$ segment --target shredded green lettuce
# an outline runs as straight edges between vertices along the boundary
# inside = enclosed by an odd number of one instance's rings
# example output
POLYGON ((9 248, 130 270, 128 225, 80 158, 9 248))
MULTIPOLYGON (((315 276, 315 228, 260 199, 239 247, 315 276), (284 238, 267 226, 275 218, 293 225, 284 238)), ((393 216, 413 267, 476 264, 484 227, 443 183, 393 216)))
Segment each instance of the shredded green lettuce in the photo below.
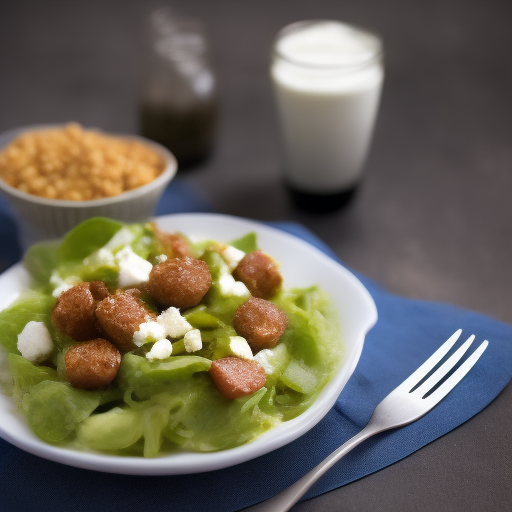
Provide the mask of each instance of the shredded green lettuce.
MULTIPOLYGON (((343 354, 337 317, 328 296, 316 286, 303 289, 282 290, 272 300, 288 317, 288 328, 275 348, 264 351, 264 365, 267 375, 265 386, 252 395, 233 400, 226 399, 215 387, 208 372, 214 359, 229 355, 229 338, 236 335, 232 322, 237 307, 245 301, 246 297, 224 295, 218 280, 231 271, 218 249, 226 246, 212 240, 191 244, 192 252, 207 263, 212 277, 212 285, 201 304, 182 313, 190 324, 201 331, 203 348, 195 353, 187 354, 183 339, 173 340, 173 354, 165 360, 149 361, 145 356, 145 347, 123 355, 118 375, 108 388, 94 391, 73 388, 66 379, 63 360, 65 351, 74 341, 58 332, 52 325, 51 312, 56 300, 53 295, 56 279, 104 280, 111 290, 116 288, 118 267, 99 252, 106 248, 115 256, 117 239, 128 243, 135 253, 153 263, 163 249, 150 224, 124 224, 101 217, 86 221, 73 230, 62 241, 35 245, 25 254, 24 263, 33 280, 33 289, 0 314, 0 343, 9 353, 9 367, 13 377, 12 394, 35 434, 48 443, 122 455, 153 457, 178 450, 211 451, 227 449, 252 441, 269 429, 300 414, 310 406, 337 369, 343 354), (45 322, 56 345, 55 353, 44 364, 36 365, 22 357, 17 348, 17 336, 30 320, 45 322)), ((250 252, 258 249, 256 233, 250 233, 228 243, 241 251, 250 252)))

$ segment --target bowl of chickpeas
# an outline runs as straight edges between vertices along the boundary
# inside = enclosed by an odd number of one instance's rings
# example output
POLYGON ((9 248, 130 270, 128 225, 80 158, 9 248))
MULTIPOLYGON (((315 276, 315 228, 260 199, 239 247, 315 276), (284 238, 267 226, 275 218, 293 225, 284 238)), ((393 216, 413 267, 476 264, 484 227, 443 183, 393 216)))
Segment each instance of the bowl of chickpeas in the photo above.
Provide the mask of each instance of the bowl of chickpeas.
POLYGON ((99 216, 111 218, 125 222, 142 222, 152 217, 159 199, 177 171, 177 162, 172 153, 157 143, 135 135, 111 135, 98 130, 86 129, 75 122, 62 125, 40 125, 11 130, 0 135, 0 192, 7 200, 19 225, 20 241, 23 249, 38 241, 58 238, 86 219, 99 216))

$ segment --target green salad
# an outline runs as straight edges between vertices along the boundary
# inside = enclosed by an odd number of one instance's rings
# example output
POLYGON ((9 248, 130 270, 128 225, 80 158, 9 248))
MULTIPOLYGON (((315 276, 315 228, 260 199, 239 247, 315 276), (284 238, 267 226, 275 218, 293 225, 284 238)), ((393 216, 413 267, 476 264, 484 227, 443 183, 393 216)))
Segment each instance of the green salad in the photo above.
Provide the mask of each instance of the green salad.
POLYGON ((109 454, 151 457, 183 450, 203 452, 229 449, 252 441, 265 432, 307 410, 339 367, 343 355, 337 315, 327 295, 317 287, 287 289, 281 278, 279 263, 259 249, 255 232, 231 241, 202 240, 193 242, 183 233, 163 233, 153 224, 125 224, 105 218, 93 218, 79 225, 59 242, 38 244, 28 250, 23 262, 32 279, 32 287, 0 314, 0 343, 7 352, 12 381, 6 387, 34 433, 46 443, 109 454))

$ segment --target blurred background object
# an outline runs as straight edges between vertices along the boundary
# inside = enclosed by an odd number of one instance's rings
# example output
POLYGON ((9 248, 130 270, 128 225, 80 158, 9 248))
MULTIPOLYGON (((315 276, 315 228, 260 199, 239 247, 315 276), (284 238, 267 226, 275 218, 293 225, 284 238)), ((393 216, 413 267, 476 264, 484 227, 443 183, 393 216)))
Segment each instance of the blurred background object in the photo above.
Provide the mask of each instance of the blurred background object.
POLYGON ((216 77, 209 59, 209 45, 203 24, 197 19, 180 15, 165 6, 153 11, 149 16, 145 36, 144 55, 139 102, 139 113, 141 134, 167 147, 177 157, 179 169, 196 165, 206 158, 211 151, 214 143, 218 104, 216 77))
POLYGON ((109 134, 83 129, 78 123, 64 125, 41 125, 16 128, 0 134, 0 193, 5 200, 0 206, 9 206, 17 225, 18 239, 23 249, 37 242, 61 237, 78 224, 92 217, 103 216, 126 222, 144 222, 153 217, 157 206, 168 185, 176 174, 177 164, 175 157, 164 147, 150 140, 134 135, 109 134))
POLYGON ((317 212, 333 212, 350 203, 360 183, 375 124, 383 80, 382 43, 377 35, 360 28, 335 20, 308 20, 294 23, 283 28, 277 36, 274 45, 270 70, 274 86, 282 141, 285 178, 294 204, 300 208, 317 212))

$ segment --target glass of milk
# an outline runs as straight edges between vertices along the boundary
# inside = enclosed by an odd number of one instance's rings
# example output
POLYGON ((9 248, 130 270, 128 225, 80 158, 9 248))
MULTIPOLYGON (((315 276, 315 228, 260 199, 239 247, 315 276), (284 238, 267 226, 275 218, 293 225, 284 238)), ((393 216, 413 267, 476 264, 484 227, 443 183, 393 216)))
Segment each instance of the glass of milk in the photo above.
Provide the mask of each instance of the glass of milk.
POLYGON ((354 194, 360 182, 371 139, 377 113, 383 80, 382 41, 373 33, 341 22, 328 20, 313 20, 294 23, 280 31, 274 44, 271 67, 271 75, 274 86, 282 135, 285 179, 294 202, 298 207, 316 211, 333 211, 347 204, 354 194))

